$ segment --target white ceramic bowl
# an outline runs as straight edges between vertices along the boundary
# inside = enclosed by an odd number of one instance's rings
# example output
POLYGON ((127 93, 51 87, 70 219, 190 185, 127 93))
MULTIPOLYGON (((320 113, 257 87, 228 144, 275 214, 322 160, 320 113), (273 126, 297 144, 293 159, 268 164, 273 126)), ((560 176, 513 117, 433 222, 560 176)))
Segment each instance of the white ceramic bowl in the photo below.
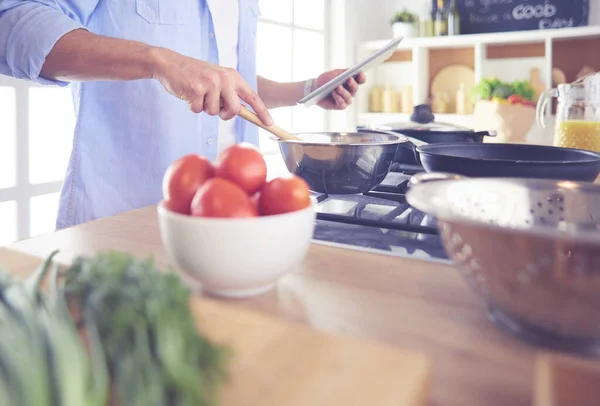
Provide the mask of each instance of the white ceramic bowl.
POLYGON ((234 298, 243 298, 261 294, 271 289, 279 278, 290 272, 304 260, 311 242, 315 225, 315 213, 314 204, 303 210, 279 215, 240 219, 222 218, 207 218, 187 216, 168 211, 161 202, 158 206, 158 217, 162 241, 171 262, 187 276, 200 283, 206 292, 218 296, 234 298))

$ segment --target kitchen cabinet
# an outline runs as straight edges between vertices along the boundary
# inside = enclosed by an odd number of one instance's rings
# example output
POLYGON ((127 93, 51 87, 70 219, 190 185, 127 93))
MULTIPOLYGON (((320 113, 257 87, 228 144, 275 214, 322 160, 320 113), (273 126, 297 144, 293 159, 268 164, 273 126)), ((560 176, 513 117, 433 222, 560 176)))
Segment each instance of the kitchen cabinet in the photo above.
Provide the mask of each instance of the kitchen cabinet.
MULTIPOLYGON (((552 71, 556 67, 563 72, 567 81, 573 81, 584 66, 588 66, 595 70, 600 70, 600 27, 591 26, 548 30, 465 35, 442 37, 408 38, 402 42, 393 56, 380 66, 366 73, 369 86, 357 95, 354 119, 357 125, 375 125, 393 121, 406 121, 410 116, 405 113, 385 114, 369 112, 369 93, 372 85, 392 86, 400 92, 405 86, 411 86, 414 106, 431 101, 430 87, 433 80, 442 69, 452 65, 458 65, 474 69, 473 82, 477 84, 482 78, 495 77, 503 81, 530 80, 532 75, 538 74, 541 89, 554 87, 552 71)), ((456 114, 452 110, 446 114, 437 114, 435 120, 473 127, 473 118, 471 114, 456 114)), ((548 129, 544 132, 535 125, 531 132, 530 142, 552 144, 552 117, 548 117, 548 129)), ((363 42, 357 46, 357 59, 363 58, 386 44, 387 40, 363 42)), ((456 83, 457 90, 461 83, 456 83)), ((450 98, 456 98, 453 93, 450 98)))

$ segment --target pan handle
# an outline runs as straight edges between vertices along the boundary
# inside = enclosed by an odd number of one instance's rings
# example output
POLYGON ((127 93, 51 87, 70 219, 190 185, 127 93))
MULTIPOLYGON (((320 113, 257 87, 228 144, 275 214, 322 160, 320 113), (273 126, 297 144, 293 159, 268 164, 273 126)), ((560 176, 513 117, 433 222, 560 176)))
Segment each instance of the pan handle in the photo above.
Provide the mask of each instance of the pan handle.
POLYGON ((495 131, 477 131, 472 134, 472 135, 476 137, 479 136, 484 136, 495 137, 497 136, 497 132, 495 131))
POLYGON ((413 175, 410 179, 409 182, 409 187, 415 186, 421 184, 439 181, 454 180, 466 179, 467 177, 455 174, 440 172, 424 172, 413 175))

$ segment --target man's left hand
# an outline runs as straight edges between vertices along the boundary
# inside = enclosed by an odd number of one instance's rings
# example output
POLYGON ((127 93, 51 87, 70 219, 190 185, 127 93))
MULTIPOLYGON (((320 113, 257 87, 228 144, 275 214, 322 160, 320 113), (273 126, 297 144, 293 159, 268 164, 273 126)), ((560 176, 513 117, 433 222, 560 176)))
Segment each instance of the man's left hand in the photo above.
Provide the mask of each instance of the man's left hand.
MULTIPOLYGON (((346 81, 343 85, 339 85, 330 95, 317 104, 325 110, 344 110, 350 105, 360 85, 364 84, 366 80, 366 76, 362 71, 359 74, 346 80, 346 81)), ((313 91, 336 77, 346 70, 341 69, 326 72, 320 75, 315 81, 313 85, 313 91)))

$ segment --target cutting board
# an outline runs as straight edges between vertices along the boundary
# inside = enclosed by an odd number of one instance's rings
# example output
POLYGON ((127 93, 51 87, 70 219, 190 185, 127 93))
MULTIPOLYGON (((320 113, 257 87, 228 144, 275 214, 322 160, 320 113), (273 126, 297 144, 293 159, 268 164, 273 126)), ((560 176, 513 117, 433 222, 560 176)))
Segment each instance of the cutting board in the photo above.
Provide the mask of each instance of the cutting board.
MULTIPOLYGON (((459 88, 459 84, 463 83, 465 87, 465 93, 467 96, 467 100, 470 100, 469 96, 475 84, 475 74, 473 69, 465 65, 457 65, 449 65, 442 70, 432 79, 430 91, 435 100, 435 95, 446 94, 449 100, 448 107, 450 113, 456 112, 456 96, 459 88)), ((470 111, 469 107, 466 111, 470 111)))
POLYGON ((537 359, 535 373, 534 406, 597 406, 600 402, 600 362, 563 355, 542 355, 537 359))
MULTIPOLYGON (((378 406, 422 406, 427 402, 433 365, 427 357, 419 353, 346 338, 323 334, 304 327, 233 306, 227 302, 195 297, 191 304, 199 327, 203 333, 217 342, 231 345, 235 354, 231 366, 231 375, 224 389, 222 406, 258 405, 263 406, 331 406, 335 405, 378 406)), ((41 260, 6 248, 0 248, 0 267, 10 271, 20 277, 25 277, 34 270, 41 260)))

